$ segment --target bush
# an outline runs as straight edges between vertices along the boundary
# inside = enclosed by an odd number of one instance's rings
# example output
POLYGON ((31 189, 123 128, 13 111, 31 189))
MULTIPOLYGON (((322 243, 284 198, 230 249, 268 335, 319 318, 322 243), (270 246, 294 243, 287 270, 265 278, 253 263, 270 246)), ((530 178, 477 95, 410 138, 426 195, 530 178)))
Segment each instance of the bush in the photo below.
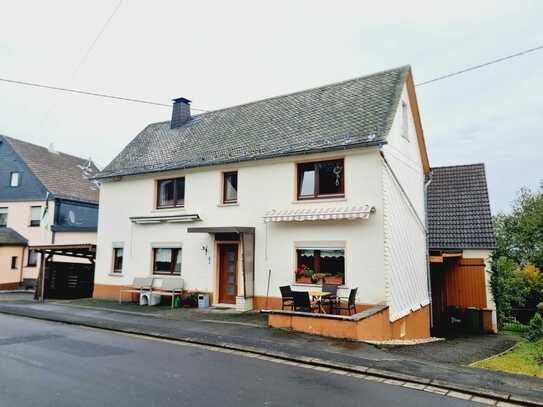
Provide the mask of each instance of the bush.
POLYGON ((530 320, 528 333, 526 338, 530 341, 536 341, 542 338, 543 338, 543 318, 540 313, 536 313, 532 319, 530 320))

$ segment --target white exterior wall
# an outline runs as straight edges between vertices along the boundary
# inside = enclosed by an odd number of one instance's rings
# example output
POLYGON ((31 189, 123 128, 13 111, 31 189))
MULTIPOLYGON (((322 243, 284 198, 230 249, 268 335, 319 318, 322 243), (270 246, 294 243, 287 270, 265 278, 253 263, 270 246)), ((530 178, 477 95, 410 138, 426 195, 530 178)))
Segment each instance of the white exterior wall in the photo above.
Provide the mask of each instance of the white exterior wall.
POLYGON ((425 225, 426 213, 424 191, 424 175, 418 142, 406 88, 404 87, 401 99, 407 106, 407 138, 403 136, 402 101, 399 105, 387 140, 388 144, 383 147, 383 154, 392 169, 392 173, 383 162, 383 174, 385 241, 385 262, 387 293, 387 298, 390 308, 390 319, 394 321, 429 303, 427 272, 427 247, 425 225))
MULTIPOLYGON (((98 245, 95 279, 96 284, 115 285, 130 284, 135 276, 148 276, 152 274, 152 245, 173 243, 182 245, 182 276, 188 289, 213 292, 218 299, 216 272, 214 236, 206 234, 187 234, 187 227, 255 226, 255 296, 266 296, 268 272, 271 268, 269 297, 280 297, 279 286, 294 284, 296 261, 295 250, 296 242, 337 245, 345 244, 345 283, 348 288, 358 287, 358 302, 373 304, 385 301, 384 270, 384 247, 382 177, 382 165, 378 150, 367 148, 342 152, 244 163, 237 166, 214 167, 143 176, 125 177, 120 181, 102 183, 100 196, 98 245), (296 202, 296 162, 333 158, 345 158, 345 198, 296 202), (261 217, 270 209, 292 209, 353 206, 363 204, 375 205, 376 211, 368 220, 273 223, 266 226, 261 217), (155 179, 185 175, 185 209, 155 210, 155 179), (173 215, 197 213, 203 221, 188 223, 135 225, 130 222, 129 216, 173 215), (221 193, 222 171, 238 170, 238 204, 233 206, 221 206, 221 193), (125 247, 122 275, 111 275, 113 247, 125 247), (208 255, 201 249, 207 247, 208 255)), ((241 293, 241 276, 238 277, 238 289, 241 293)))

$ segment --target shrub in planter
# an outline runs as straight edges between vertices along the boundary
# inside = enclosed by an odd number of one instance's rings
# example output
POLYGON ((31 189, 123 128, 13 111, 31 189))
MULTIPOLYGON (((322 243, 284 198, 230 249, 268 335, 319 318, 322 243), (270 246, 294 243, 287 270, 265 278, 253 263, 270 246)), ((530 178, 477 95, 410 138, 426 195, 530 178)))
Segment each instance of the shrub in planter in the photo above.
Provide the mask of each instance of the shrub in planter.
POLYGON ((187 293, 183 298, 183 307, 186 308, 194 308, 198 306, 198 295, 195 293, 187 293))

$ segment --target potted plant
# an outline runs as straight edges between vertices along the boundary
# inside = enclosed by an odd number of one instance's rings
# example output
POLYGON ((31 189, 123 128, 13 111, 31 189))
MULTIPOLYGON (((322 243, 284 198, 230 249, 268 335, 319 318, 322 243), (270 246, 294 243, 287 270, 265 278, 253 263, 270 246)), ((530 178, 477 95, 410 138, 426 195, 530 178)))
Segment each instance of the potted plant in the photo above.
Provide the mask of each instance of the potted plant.
POLYGON ((341 285, 343 284, 343 275, 326 275, 324 278, 324 282, 328 284, 341 285))
POLYGON ((296 269, 296 282, 299 283, 305 283, 310 284, 312 281, 312 276, 314 275, 314 271, 305 265, 303 264, 296 269))
POLYGON ((196 293, 187 293, 183 298, 183 307, 186 308, 193 308, 197 307, 198 303, 198 294, 196 293))
POLYGON ((317 284, 322 284, 322 281, 325 276, 325 274, 323 273, 313 273, 313 274, 311 277, 312 283, 317 284))

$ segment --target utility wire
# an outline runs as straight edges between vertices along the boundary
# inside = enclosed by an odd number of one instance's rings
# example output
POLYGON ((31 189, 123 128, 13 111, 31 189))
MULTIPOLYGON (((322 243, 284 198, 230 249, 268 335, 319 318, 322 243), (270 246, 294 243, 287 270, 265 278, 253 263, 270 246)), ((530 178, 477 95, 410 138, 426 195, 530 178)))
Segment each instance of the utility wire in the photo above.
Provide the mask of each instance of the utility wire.
MULTIPOLYGON (((47 89, 73 93, 93 96, 125 101, 134 102, 158 106, 171 107, 171 104, 166 104, 158 102, 143 100, 141 99, 129 98, 111 95, 99 93, 80 90, 52 86, 35 83, 9 79, 0 77, 0 81, 15 84, 47 89)), ((201 109, 195 108, 191 109, 197 111, 207 112, 208 110, 201 109)))
MULTIPOLYGON (((146 104, 167 107, 171 107, 171 105, 158 102, 150 101, 139 99, 122 97, 94 92, 52 86, 29 82, 21 81, 0 77, 0 81, 9 83, 42 88, 60 91, 106 98, 146 104)), ((442 80, 481 68, 501 62, 543 49, 543 45, 526 50, 484 63, 451 73, 423 82, 416 84, 416 86, 421 86, 442 80)), ((196 111, 207 112, 208 110, 196 108, 191 108, 196 111)))
POLYGON ((103 25, 102 27, 93 41, 88 48, 82 59, 77 67, 75 72, 77 72, 86 61, 91 52, 98 41, 113 18, 121 6, 123 0, 119 0, 119 1, 112 13, 103 25))
POLYGON ((541 45, 536 47, 513 54, 500 58, 481 64, 470 67, 451 73, 429 80, 417 84, 414 86, 421 86, 425 85, 445 79, 478 69, 501 62, 521 56, 543 49, 543 45, 541 45))

